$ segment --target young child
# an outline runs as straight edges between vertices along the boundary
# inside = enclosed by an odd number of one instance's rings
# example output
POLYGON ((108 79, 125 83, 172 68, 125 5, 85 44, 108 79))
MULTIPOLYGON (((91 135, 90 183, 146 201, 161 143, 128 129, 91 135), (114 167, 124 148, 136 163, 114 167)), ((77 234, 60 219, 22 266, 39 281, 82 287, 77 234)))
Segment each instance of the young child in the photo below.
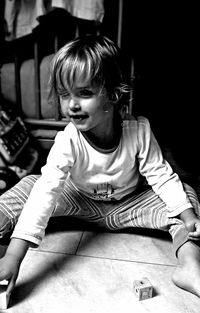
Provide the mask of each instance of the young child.
POLYGON ((176 285, 200 297, 200 251, 197 244, 200 237, 200 222, 199 217, 200 207, 195 193, 191 187, 182 183, 177 175, 163 157, 158 144, 151 130, 148 120, 144 117, 136 118, 127 114, 122 114, 123 95, 128 89, 123 83, 119 59, 120 51, 114 43, 106 37, 91 35, 71 41, 58 51, 53 59, 50 81, 51 87, 51 93, 60 104, 62 114, 71 120, 63 131, 58 132, 54 144, 49 153, 46 164, 41 170, 41 175, 31 175, 24 178, 15 186, 1 196, 0 201, 0 234, 2 238, 7 232, 12 231, 11 240, 4 257, 0 261, 0 280, 9 279, 8 294, 12 291, 17 278, 21 263, 29 247, 39 245, 44 235, 50 216, 74 216, 95 223, 99 226, 112 230, 134 227, 154 228, 169 231, 172 237, 174 249, 178 263, 172 279, 176 285))

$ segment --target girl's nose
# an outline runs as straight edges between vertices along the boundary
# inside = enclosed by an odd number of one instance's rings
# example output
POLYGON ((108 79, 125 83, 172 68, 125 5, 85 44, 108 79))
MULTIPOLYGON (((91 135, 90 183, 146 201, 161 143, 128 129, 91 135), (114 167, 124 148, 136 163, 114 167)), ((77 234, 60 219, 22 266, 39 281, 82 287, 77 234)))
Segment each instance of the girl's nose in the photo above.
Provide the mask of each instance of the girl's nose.
POLYGON ((81 107, 80 104, 79 100, 75 97, 71 97, 70 101, 69 102, 69 107, 71 111, 79 111, 81 107))

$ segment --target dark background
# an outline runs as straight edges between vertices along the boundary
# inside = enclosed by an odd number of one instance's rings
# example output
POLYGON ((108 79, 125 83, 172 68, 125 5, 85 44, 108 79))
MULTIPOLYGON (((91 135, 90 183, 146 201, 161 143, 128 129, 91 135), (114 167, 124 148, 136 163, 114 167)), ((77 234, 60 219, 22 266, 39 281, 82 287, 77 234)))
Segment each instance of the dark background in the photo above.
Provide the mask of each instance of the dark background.
POLYGON ((162 146, 170 146, 175 157, 182 166, 193 171, 199 171, 199 162, 200 158, 199 147, 199 49, 198 39, 199 35, 198 11, 197 6, 192 3, 177 3, 163 2, 159 4, 154 2, 147 3, 142 1, 134 4, 129 1, 126 4, 124 13, 127 18, 124 19, 124 25, 123 44, 127 50, 131 50, 134 57, 135 65, 135 102, 133 111, 137 114, 143 114, 149 117, 154 131, 162 146))

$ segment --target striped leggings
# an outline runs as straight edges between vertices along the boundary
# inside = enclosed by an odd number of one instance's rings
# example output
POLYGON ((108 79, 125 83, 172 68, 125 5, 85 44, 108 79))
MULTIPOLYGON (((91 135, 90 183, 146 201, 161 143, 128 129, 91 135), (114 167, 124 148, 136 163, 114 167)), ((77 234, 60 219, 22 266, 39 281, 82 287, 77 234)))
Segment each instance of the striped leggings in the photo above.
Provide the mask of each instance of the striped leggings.
MULTIPOLYGON (((169 218, 167 215, 167 208, 163 201, 157 196, 149 186, 145 186, 139 191, 125 197, 121 200, 108 202, 90 199, 76 190, 67 180, 54 210, 53 216, 68 216, 77 217, 87 221, 95 223, 100 227, 104 227, 110 230, 116 230, 134 227, 156 229, 167 231, 171 234, 173 242, 174 252, 187 241, 187 232, 182 221, 177 218, 169 218)), ((12 231, 15 226, 26 201, 34 184, 40 175, 29 175, 23 179, 0 197, 0 239, 8 232, 12 231)), ((200 213, 200 206, 195 192, 189 185, 184 184, 185 190, 190 200, 197 215, 200 213)))

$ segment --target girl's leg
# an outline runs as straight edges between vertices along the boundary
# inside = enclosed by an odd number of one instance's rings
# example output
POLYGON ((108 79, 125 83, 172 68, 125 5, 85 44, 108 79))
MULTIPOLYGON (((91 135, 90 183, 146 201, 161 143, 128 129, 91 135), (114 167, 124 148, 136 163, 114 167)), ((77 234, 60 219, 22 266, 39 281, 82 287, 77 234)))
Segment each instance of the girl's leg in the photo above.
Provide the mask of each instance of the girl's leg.
MULTIPOLYGON (((186 240, 186 242, 180 246, 177 250, 177 255, 178 263, 173 275, 172 279, 175 284, 179 287, 188 291, 200 297, 200 245, 200 241, 196 241, 186 240)), ((186 186, 186 191, 189 197, 194 209, 197 216, 200 217, 200 205, 197 197, 194 191, 191 187, 186 186)))
MULTIPOLYGON (((25 177, 18 183, 0 197, 0 238, 4 237, 6 233, 11 232, 14 228, 17 222, 23 208, 35 183, 40 176, 41 175, 30 175, 25 177)), ((94 221, 100 224, 103 219, 101 212, 97 205, 91 201, 86 197, 83 196, 78 192, 75 189, 70 183, 66 181, 64 189, 61 195, 58 200, 57 204, 54 210, 53 216, 73 216, 78 217, 84 219, 88 221, 94 221)))
POLYGON ((34 184, 39 177, 39 175, 29 175, 20 180, 16 185, 0 196, 0 238, 4 237, 6 233, 11 232, 14 228, 16 224, 20 214, 34 184))
MULTIPOLYGON (((108 228, 113 229, 118 229, 128 227, 139 227, 159 229, 169 231, 172 237, 173 241, 174 250, 178 260, 177 267, 172 278, 173 282, 179 287, 195 294, 200 297, 200 250, 197 242, 187 240, 187 236, 188 232, 185 228, 184 224, 179 218, 168 218, 167 213, 167 209, 165 205, 154 193, 151 189, 148 189, 135 196, 135 195, 111 209, 106 217, 106 223, 108 228)), ((200 216, 200 206, 195 191, 188 185, 184 184, 185 190, 197 215, 200 216)))
POLYGON ((97 224, 99 225, 97 226, 105 226, 104 220, 104 216, 102 212, 102 206, 98 202, 91 199, 87 197, 75 189, 71 182, 67 180, 66 180, 63 191, 57 202, 55 209, 52 216, 70 216, 79 218, 88 222, 93 222, 97 224))
POLYGON ((172 279, 175 285, 194 294, 199 297, 200 297, 200 250, 198 245, 191 241, 188 241, 180 247, 177 253, 178 264, 173 274, 172 279))

